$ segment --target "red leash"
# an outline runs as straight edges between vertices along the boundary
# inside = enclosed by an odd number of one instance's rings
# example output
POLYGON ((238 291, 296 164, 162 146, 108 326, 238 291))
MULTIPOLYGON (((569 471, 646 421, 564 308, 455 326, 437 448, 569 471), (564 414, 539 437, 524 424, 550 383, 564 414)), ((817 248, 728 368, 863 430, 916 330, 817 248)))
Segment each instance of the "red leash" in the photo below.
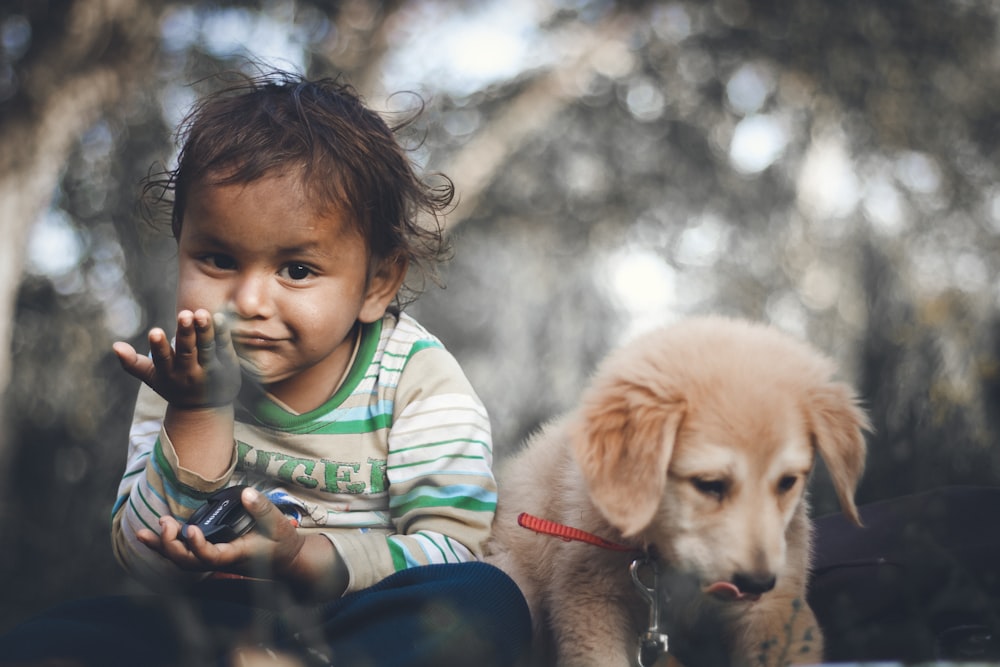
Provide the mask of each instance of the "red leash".
POLYGON ((657 596, 657 592, 661 570, 656 557, 655 549, 651 546, 645 551, 607 540, 591 533, 549 520, 540 518, 527 513, 520 513, 517 518, 518 525, 540 534, 557 537, 565 541, 577 541, 619 552, 629 552, 637 555, 630 565, 629 570, 631 578, 650 608, 650 619, 648 629, 640 634, 637 655, 639 665, 643 667, 656 663, 668 650, 668 636, 660 627, 660 610, 661 598, 657 596), (653 581, 651 585, 644 583, 640 577, 639 569, 645 565, 652 568, 653 581))
POLYGON ((618 543, 609 541, 594 534, 575 528, 537 517, 527 513, 520 513, 517 518, 518 525, 538 533, 557 537, 565 541, 578 541, 611 550, 623 552, 636 552, 641 550, 618 543))

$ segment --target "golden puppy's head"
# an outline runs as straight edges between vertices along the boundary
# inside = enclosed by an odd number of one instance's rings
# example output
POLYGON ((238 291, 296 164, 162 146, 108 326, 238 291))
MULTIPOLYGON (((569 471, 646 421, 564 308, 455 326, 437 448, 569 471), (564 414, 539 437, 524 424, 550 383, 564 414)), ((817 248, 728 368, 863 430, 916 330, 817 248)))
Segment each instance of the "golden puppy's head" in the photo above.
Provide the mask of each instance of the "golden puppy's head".
POLYGON ((853 496, 864 467, 866 418, 849 386, 833 381, 834 364, 810 347, 770 327, 726 318, 695 318, 645 335, 607 357, 585 394, 571 434, 575 455, 595 507, 621 533, 654 544, 668 563, 699 578, 706 587, 718 582, 739 594, 767 592, 785 568, 793 518, 803 522, 805 486, 818 451, 830 472, 842 509, 858 522, 853 496))

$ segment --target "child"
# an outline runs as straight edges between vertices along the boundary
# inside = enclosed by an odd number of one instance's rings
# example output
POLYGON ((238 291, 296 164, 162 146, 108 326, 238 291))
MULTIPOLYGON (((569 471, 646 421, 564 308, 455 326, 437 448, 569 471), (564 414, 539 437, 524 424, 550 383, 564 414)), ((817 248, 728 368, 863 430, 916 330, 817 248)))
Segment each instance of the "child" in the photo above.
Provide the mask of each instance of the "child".
MULTIPOLYGON (((221 651, 257 644, 327 664, 508 664, 530 633, 524 600, 508 578, 478 560, 497 505, 488 415, 451 354, 401 308, 407 270, 429 271, 444 252, 438 217, 451 200, 451 184, 432 190, 418 179, 389 127, 345 85, 276 73, 212 96, 198 104, 182 129, 183 144, 176 170, 154 186, 173 193, 172 228, 178 247, 177 323, 173 344, 163 329, 150 330, 148 358, 124 342, 113 345, 124 370, 143 381, 133 420, 127 464, 113 513, 113 545, 117 559, 132 575, 157 590, 191 590, 207 632, 223 637, 221 651), (211 493, 243 483, 242 503, 256 521, 255 529, 229 543, 212 544, 197 528, 181 526, 211 493), (420 224, 419 213, 434 221, 433 228, 420 224)), ((125 612, 133 626, 146 611, 125 612)))

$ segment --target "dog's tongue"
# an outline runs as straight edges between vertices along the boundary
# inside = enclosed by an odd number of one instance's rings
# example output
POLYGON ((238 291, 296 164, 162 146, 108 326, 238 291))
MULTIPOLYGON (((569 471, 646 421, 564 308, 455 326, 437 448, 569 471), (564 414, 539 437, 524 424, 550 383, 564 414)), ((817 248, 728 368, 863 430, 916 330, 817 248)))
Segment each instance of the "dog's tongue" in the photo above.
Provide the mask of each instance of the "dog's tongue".
POLYGON ((705 589, 706 593, 713 595, 721 599, 728 600, 757 601, 760 597, 758 594, 746 593, 742 591, 732 583, 719 581, 712 584, 705 589))

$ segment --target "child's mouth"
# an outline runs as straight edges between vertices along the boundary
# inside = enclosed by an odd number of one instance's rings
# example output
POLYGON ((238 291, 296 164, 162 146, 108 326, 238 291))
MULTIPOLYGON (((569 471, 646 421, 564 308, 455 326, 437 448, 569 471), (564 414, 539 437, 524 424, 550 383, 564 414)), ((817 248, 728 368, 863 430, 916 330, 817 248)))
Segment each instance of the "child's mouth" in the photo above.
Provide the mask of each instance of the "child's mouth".
POLYGON ((274 338, 253 332, 245 333, 237 333, 233 332, 232 337, 235 346, 246 348, 266 348, 273 347, 279 343, 279 339, 274 338))

